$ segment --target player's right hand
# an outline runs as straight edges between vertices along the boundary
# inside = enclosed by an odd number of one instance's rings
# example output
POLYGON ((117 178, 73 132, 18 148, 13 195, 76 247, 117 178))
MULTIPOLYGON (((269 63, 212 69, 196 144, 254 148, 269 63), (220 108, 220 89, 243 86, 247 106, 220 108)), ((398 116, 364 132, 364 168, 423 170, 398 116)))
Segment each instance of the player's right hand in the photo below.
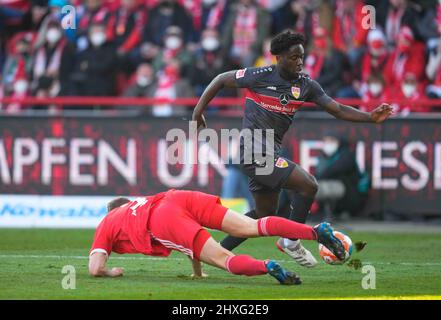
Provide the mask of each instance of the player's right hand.
POLYGON ((203 114, 199 114, 193 113, 192 120, 197 122, 197 129, 202 128, 207 128, 207 124, 205 118, 203 114))
POLYGON ((124 270, 124 269, 125 268, 115 267, 111 269, 112 275, 114 277, 118 277, 123 276, 124 270))
POLYGON ((371 119, 376 123, 381 123, 387 119, 392 115, 394 114, 394 109, 391 105, 384 103, 381 104, 381 105, 374 109, 371 113, 371 119))

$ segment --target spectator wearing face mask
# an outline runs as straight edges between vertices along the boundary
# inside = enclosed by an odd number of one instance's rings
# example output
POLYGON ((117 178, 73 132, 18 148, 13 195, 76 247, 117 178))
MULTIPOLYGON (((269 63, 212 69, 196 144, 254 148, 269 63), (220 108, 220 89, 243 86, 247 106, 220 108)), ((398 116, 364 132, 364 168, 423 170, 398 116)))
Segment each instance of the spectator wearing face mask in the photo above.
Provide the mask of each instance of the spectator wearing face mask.
POLYGON ((424 84, 419 81, 418 80, 416 75, 412 73, 406 73, 403 78, 402 82, 398 90, 390 91, 389 96, 390 100, 396 99, 397 101, 406 100, 406 103, 392 103, 395 113, 405 116, 411 113, 418 112, 429 112, 431 108, 418 102, 424 96, 424 84))
MULTIPOLYGON (((154 97, 160 99, 171 99, 171 100, 182 97, 191 97, 195 95, 188 80, 182 77, 180 73, 180 62, 176 59, 171 59, 158 73, 158 79, 154 97)), ((192 107, 185 107, 176 105, 166 104, 160 104, 154 105, 152 111, 153 115, 158 117, 179 116, 188 114, 192 109, 192 107)))
POLYGON ((13 85, 17 75, 22 67, 27 80, 30 77, 32 68, 32 58, 31 51, 33 42, 35 38, 35 34, 32 32, 21 32, 12 37, 7 46, 7 51, 8 53, 7 58, 4 64, 2 73, 3 77, 2 82, 5 95, 10 95, 13 91, 13 85))
POLYGON ((47 28, 43 28, 40 32, 44 33, 39 35, 44 37, 44 41, 39 45, 36 44, 33 57, 32 84, 31 88, 34 95, 41 97, 53 97, 58 95, 62 90, 62 86, 67 85, 67 81, 66 76, 70 71, 72 56, 72 52, 70 48, 67 44, 67 40, 63 36, 63 32, 59 20, 52 20, 47 24, 47 28), (63 83, 60 81, 61 78, 63 83))
POLYGON ((89 43, 86 49, 77 54, 74 69, 71 75, 71 79, 73 88, 73 94, 81 96, 110 96, 115 95, 115 67, 117 60, 115 46, 107 39, 106 30, 106 25, 100 24, 95 24, 90 27, 88 35, 88 39, 89 43))
MULTIPOLYGON (((29 79, 25 71, 25 67, 24 60, 20 60, 17 66, 17 68, 12 84, 12 90, 8 93, 12 98, 21 99, 29 96, 29 79)), ((4 109, 8 113, 17 113, 27 107, 18 101, 6 105, 4 109)))
POLYGON ((190 71, 189 78, 197 96, 200 96, 211 81, 219 74, 226 71, 220 50, 220 46, 219 33, 214 29, 207 29, 202 33, 201 40, 201 48, 194 53, 190 71))
POLYGON ((150 64, 144 63, 139 65, 133 78, 131 81, 131 85, 127 87, 122 96, 131 97, 152 97, 156 89, 156 80, 155 76, 154 71, 150 64))
POLYGON ((315 29, 314 34, 312 49, 305 59, 304 66, 304 71, 313 79, 317 81, 330 96, 337 96, 338 92, 344 87, 343 76, 344 64, 345 66, 343 54, 333 48, 329 38, 328 33, 324 28, 319 27, 315 29))
MULTIPOLYGON (((369 102, 373 100, 383 101, 388 97, 384 79, 382 76, 381 72, 376 72, 370 74, 362 92, 362 98, 363 102, 369 102)), ((362 111, 369 112, 373 110, 376 106, 375 103, 373 104, 359 106, 362 111)))
POLYGON ((78 17, 78 21, 76 31, 76 46, 79 51, 85 50, 90 42, 88 40, 88 35, 90 31, 91 26, 99 24, 103 26, 105 34, 107 41, 113 41, 114 35, 114 31, 113 27, 114 23, 114 17, 109 7, 104 0, 84 0, 83 5, 79 6, 76 11, 78 17))
POLYGON ((374 29, 369 32, 367 38, 367 50, 364 54, 362 58, 361 65, 361 81, 362 85, 366 84, 371 75, 377 73, 382 72, 385 66, 388 56, 387 44, 385 36, 381 29, 374 29))
POLYGON ((144 26, 141 44, 139 52, 140 59, 147 61, 151 61, 160 51, 164 44, 163 41, 165 37, 166 30, 171 26, 177 26, 181 30, 183 42, 181 46, 185 46, 188 42, 193 41, 192 37, 193 33, 193 25, 191 17, 183 6, 175 0, 159 0, 156 6, 148 11, 147 22, 145 26, 144 26))
MULTIPOLYGON (((41 21, 38 20, 42 13, 42 8, 38 8, 35 12, 32 12, 32 24, 41 25, 38 29, 40 34, 45 34, 48 28, 48 24, 54 21, 58 21, 61 26, 63 26, 63 38, 67 39, 70 43, 74 44, 75 43, 78 30, 78 14, 82 10, 77 10, 74 17, 63 9, 64 8, 69 5, 72 5, 70 0, 49 0, 45 2, 47 3, 46 13, 41 21)), ((37 44, 44 41, 44 37, 36 40, 37 44)), ((41 3, 46 0, 36 0, 41 3)))
POLYGON ((248 67, 253 65, 256 59, 261 53, 264 39, 266 39, 269 33, 270 23, 270 18, 267 12, 258 6, 255 0, 239 0, 230 10, 223 34, 222 41, 222 46, 225 51, 224 54, 236 67, 248 67))
POLYGON ((180 74, 185 77, 188 73, 188 69, 190 65, 191 61, 191 56, 184 46, 184 42, 182 30, 177 26, 169 26, 164 34, 163 45, 164 48, 160 51, 158 53, 154 59, 152 65, 155 71, 161 70, 172 60, 177 60, 180 65, 180 74))
MULTIPOLYGON (((327 132, 323 138, 323 151, 319 157, 315 175, 319 184, 324 180, 335 180, 341 182, 344 186, 345 191, 343 197, 337 200, 332 211, 333 214, 340 215, 344 212, 348 213, 352 216, 357 215, 364 205, 366 201, 369 187, 369 180, 367 175, 360 172, 354 153, 349 147, 349 142, 344 138, 333 132, 327 132)), ((320 203, 321 207, 324 204, 320 203)))
POLYGON ((404 79, 404 75, 408 73, 414 74, 418 81, 424 80, 425 56, 425 51, 424 44, 415 40, 412 30, 408 26, 403 26, 400 30, 396 49, 391 53, 385 66, 384 77, 388 86, 392 87, 399 88, 404 79))
MULTIPOLYGON (((157 87, 157 80, 155 76, 154 71, 150 64, 146 63, 141 63, 138 67, 135 73, 130 82, 129 86, 123 91, 123 96, 128 97, 154 97, 157 87)), ((137 113, 152 114, 151 108, 142 108, 138 106, 127 106, 122 110, 131 110, 137 113)))

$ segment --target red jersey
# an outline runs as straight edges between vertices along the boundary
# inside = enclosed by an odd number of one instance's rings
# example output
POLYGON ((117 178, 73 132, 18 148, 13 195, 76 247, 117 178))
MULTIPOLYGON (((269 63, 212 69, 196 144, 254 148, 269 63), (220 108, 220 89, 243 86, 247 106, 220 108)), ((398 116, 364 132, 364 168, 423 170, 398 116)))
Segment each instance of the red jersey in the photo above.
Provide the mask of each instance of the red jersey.
POLYGON ((172 250, 167 248, 152 238, 147 227, 153 203, 154 204, 165 196, 166 192, 154 196, 140 197, 117 208, 108 213, 97 227, 90 253, 98 252, 102 252, 108 255, 113 251, 120 254, 129 253, 139 253, 147 255, 160 256, 168 256, 172 250))

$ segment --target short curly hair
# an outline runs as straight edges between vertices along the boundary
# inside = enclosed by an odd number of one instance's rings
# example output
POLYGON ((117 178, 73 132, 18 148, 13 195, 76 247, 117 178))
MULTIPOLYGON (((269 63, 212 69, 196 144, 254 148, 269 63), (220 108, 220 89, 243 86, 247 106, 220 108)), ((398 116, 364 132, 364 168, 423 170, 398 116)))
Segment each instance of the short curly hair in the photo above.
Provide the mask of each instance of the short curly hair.
POLYGON ((305 38, 302 33, 301 35, 300 33, 295 33, 289 30, 287 30, 275 36, 271 41, 271 45, 270 50, 271 54, 275 55, 279 55, 295 45, 300 45, 298 44, 304 45, 305 43, 305 38))
POLYGON ((130 202, 130 200, 126 198, 122 197, 118 197, 110 201, 107 205, 107 211, 109 212, 116 208, 120 207, 121 206, 126 203, 130 202))

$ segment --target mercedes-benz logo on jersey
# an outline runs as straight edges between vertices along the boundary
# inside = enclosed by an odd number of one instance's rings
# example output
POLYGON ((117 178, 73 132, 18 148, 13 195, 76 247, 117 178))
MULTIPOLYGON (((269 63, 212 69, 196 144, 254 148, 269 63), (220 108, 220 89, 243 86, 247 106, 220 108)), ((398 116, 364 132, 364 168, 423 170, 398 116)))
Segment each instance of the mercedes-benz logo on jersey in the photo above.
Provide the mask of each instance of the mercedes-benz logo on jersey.
POLYGON ((279 101, 283 106, 284 104, 284 106, 288 104, 290 99, 289 100, 289 95, 285 93, 284 93, 280 95, 279 97, 279 101))

